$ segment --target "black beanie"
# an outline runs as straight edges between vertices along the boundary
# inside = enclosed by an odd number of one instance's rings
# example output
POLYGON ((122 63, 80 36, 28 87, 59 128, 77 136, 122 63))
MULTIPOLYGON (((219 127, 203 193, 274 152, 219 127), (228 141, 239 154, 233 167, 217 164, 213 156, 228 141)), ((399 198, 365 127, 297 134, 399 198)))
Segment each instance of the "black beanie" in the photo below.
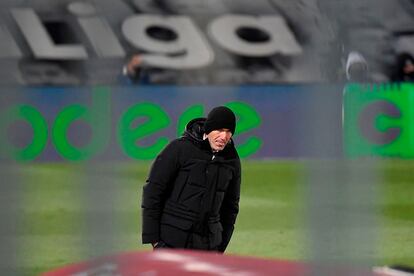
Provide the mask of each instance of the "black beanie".
POLYGON ((224 106, 220 106, 212 109, 209 113, 205 122, 204 127, 205 133, 207 134, 214 130, 218 130, 224 128, 229 129, 232 134, 234 134, 236 126, 236 119, 235 115, 232 110, 224 106))

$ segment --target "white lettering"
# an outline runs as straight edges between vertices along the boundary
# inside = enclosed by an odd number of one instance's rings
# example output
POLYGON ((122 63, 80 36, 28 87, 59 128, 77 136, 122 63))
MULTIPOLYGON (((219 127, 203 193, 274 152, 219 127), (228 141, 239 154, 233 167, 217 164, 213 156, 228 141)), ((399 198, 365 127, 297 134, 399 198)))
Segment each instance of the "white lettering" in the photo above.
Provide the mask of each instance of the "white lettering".
POLYGON ((117 57, 125 57, 125 52, 107 21, 101 17, 94 16, 96 11, 93 5, 89 3, 75 2, 68 5, 68 10, 73 14, 78 17, 78 21, 90 41, 96 52, 99 57, 110 57, 108 58, 117 57))
POLYGON ((179 69, 189 69, 202 67, 206 66, 212 62, 214 58, 214 54, 204 36, 194 24, 190 18, 182 16, 171 16, 167 17, 143 15, 137 15, 126 19, 122 26, 122 31, 128 41, 137 48, 150 52, 151 54, 142 55, 143 60, 150 65, 164 68, 179 69), (178 37, 170 41, 164 41, 150 37, 147 32, 148 28, 157 26, 171 31, 178 37))
MULTIPOLYGON (((121 29, 122 37, 134 47, 142 51, 142 59, 148 64, 155 67, 171 69, 190 69, 206 67, 214 61, 214 52, 205 36, 188 16, 167 16, 139 14, 127 18, 122 22, 121 29), (149 31, 157 29, 167 33, 170 37, 158 37, 149 31)), ((271 56, 275 54, 298 55, 302 53, 302 49, 282 17, 276 15, 270 16, 224 15, 211 21, 208 27, 209 36, 227 51, 238 55, 252 57, 262 57, 271 56), (264 35, 264 39, 257 41, 247 39, 240 34, 241 29, 247 29, 264 35)), ((67 60, 85 60, 89 58, 84 45, 80 44, 74 44, 56 45, 38 16, 32 8, 17 8, 12 10, 12 14, 34 54, 35 58, 42 59, 67 60)), ((103 58, 122 58, 126 55, 125 51, 116 35, 106 19, 98 16, 94 6, 83 2, 74 2, 67 6, 69 12, 75 16, 98 57, 103 58)), ((21 57, 22 53, 6 26, 0 26, 0 58, 15 57, 21 57)))
POLYGON ((87 59, 88 55, 85 49, 82 45, 63 45, 59 46, 55 45, 36 13, 30 8, 20 8, 18 9, 12 9, 12 14, 28 43, 33 51, 36 58, 45 59, 81 59, 87 59))
POLYGON ((224 15, 211 22, 209 26, 209 32, 218 44, 230 52, 245 56, 260 57, 268 56, 280 53, 287 55, 297 55, 302 53, 302 49, 287 26, 283 18, 279 16, 265 16, 257 17, 242 15, 224 15), (241 37, 237 35, 237 31, 241 28, 247 28, 245 27, 255 28, 263 32, 268 35, 269 39, 262 42, 251 42, 241 39, 241 37))

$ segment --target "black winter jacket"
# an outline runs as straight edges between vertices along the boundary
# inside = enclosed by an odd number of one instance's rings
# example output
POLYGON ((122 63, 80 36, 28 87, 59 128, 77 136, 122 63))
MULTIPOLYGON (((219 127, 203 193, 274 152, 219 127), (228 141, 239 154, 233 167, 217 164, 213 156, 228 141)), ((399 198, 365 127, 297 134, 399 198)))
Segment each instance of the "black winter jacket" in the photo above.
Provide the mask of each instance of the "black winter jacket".
POLYGON ((223 253, 226 248, 232 235, 236 218, 239 210, 239 205, 241 174, 240 160, 232 140, 227 145, 223 150, 213 154, 208 140, 202 140, 203 134, 204 117, 189 122, 183 136, 173 141, 158 155, 151 168, 147 182, 143 189, 142 210, 142 243, 153 243, 161 240, 170 246, 176 248, 189 248, 198 249, 198 245, 193 243, 189 245, 188 241, 191 234, 195 233, 207 238, 210 249, 217 249, 223 253))

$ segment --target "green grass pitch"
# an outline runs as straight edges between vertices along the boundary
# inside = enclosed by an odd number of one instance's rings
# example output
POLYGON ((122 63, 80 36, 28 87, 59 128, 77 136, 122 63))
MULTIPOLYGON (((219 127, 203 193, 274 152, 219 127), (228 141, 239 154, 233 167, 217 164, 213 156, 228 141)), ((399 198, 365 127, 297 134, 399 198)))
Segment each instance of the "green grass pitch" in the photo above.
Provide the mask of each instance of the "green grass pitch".
MULTIPOLYGON (((149 246, 143 246, 140 242, 141 219, 140 214, 141 191, 151 163, 133 162, 112 164, 99 163, 92 165, 64 163, 34 163, 22 165, 16 173, 19 197, 19 207, 16 212, 18 219, 18 226, 15 236, 17 248, 16 262, 25 274, 32 275, 58 267, 102 255, 109 255, 119 251, 142 250, 150 250, 149 246), (91 229, 91 224, 109 229, 110 237, 100 237, 98 229, 91 229), (88 182, 105 179, 105 185, 95 185, 93 190, 86 188, 88 182), (100 189, 111 189, 110 198, 103 198, 96 202, 100 197, 100 189), (88 195, 93 194, 93 200, 88 195)), ((306 168, 313 161, 243 161, 242 189, 240 212, 232 240, 226 253, 280 259, 305 260, 309 259, 309 237, 306 198, 306 188, 307 182, 306 168)), ((414 264, 414 185, 413 162, 392 160, 379 162, 378 196, 373 208, 378 222, 373 226, 375 235, 373 249, 367 259, 376 264, 414 264)))

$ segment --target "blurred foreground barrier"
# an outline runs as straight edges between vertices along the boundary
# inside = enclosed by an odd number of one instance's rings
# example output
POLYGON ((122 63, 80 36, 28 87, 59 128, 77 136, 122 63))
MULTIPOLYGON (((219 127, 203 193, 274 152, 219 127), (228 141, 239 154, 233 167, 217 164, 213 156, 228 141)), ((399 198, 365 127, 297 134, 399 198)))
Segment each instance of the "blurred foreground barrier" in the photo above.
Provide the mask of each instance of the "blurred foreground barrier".
POLYGON ((294 276, 311 275, 339 275, 378 276, 387 274, 376 274, 367 269, 348 267, 321 265, 312 265, 293 261, 264 259, 216 254, 207 252, 180 250, 159 250, 154 252, 139 252, 123 253, 109 257, 105 257, 95 260, 72 265, 48 272, 44 273, 43 276, 82 276, 103 275, 107 276, 152 275, 167 275, 171 276, 178 275, 237 275, 241 276, 268 275, 294 276))

